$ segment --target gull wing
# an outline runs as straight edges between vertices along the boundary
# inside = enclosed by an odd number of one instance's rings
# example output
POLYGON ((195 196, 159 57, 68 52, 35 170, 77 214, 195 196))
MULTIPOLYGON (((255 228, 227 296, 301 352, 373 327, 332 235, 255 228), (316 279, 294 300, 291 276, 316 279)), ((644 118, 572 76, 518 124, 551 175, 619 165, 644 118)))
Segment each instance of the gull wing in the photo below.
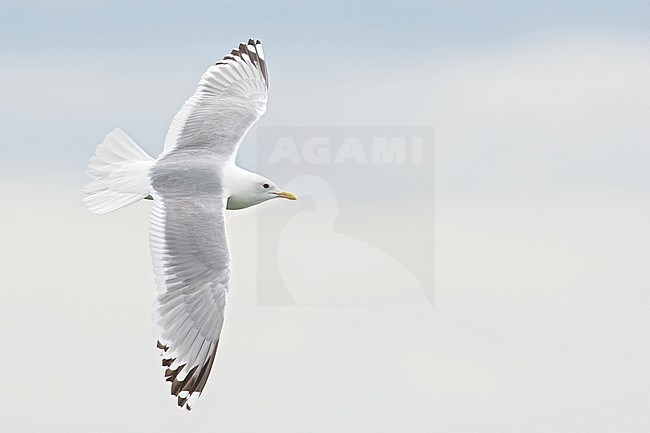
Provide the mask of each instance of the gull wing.
POLYGON ((151 251, 158 292, 153 314, 158 338, 158 347, 162 352, 166 380, 171 382, 171 394, 177 397, 179 406, 190 409, 204 388, 215 358, 224 318, 225 298, 231 282, 231 263, 225 228, 225 201, 219 196, 194 198, 166 197, 156 194, 151 216, 151 251))
POLYGON ((268 78, 260 41, 249 40, 207 70, 200 80, 198 88, 174 117, 166 138, 163 152, 150 172, 154 201, 151 220, 151 251, 158 292, 154 310, 154 321, 157 327, 158 345, 162 352, 166 380, 171 382, 171 394, 177 397, 179 406, 190 409, 204 388, 214 361, 224 318, 225 298, 231 279, 231 263, 225 228, 226 197, 223 192, 223 162, 234 160, 240 142, 252 125, 266 111, 268 78))
POLYGON ((208 150, 222 157, 235 159, 239 144, 252 125, 265 113, 268 99, 268 75, 261 42, 250 39, 247 44, 241 44, 228 55, 207 70, 202 76, 196 91, 184 104, 173 120, 166 136, 162 156, 172 152, 190 149, 201 149, 208 150))

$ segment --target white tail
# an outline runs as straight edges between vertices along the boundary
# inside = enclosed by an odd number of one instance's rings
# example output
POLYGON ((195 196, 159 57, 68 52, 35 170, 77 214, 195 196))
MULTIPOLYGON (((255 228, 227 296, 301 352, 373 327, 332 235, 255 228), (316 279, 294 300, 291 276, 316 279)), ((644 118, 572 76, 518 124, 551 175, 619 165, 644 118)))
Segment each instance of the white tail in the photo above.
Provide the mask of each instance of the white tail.
POLYGON ((90 211, 101 214, 113 211, 145 198, 150 192, 150 183, 149 172, 155 160, 143 150, 121 129, 117 128, 106 136, 103 142, 99 144, 94 155, 89 162, 86 173, 91 180, 84 188, 85 197, 83 202, 90 211))

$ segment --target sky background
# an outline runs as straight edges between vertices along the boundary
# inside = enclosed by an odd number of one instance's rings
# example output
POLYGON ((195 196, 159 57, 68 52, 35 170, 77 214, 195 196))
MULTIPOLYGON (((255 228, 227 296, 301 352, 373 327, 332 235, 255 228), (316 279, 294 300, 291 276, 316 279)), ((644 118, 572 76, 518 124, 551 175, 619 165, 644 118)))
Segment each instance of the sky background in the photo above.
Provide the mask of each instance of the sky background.
MULTIPOLYGON (((650 427, 650 323, 649 232, 650 140, 650 4, 638 1, 542 2, 487 1, 369 2, 155 2, 1 1, 0 6, 0 133, 0 258, 3 264, 0 276, 0 360, 5 370, 0 393, 0 428, 9 431, 170 431, 208 429, 221 432, 494 432, 648 431, 650 427), (435 200, 429 200, 430 183, 409 184, 405 202, 389 193, 369 206, 351 206, 332 223, 330 232, 360 242, 371 228, 406 234, 402 250, 420 252, 413 227, 433 227, 435 238, 435 305, 424 302, 414 306, 260 306, 260 228, 273 227, 290 243, 277 246, 283 272, 293 276, 296 297, 309 274, 290 259, 300 242, 284 224, 287 203, 269 203, 260 209, 229 215, 228 228, 235 270, 218 357, 206 390, 192 413, 180 412, 168 394, 151 334, 150 312, 155 291, 148 249, 148 202, 102 216, 90 214, 81 205, 84 166, 103 136, 119 125, 152 155, 159 154, 169 122, 209 65, 248 37, 263 39, 271 78, 269 110, 243 144, 238 160, 245 168, 259 165, 256 136, 267 127, 427 126, 435 129, 435 200)), ((309 199, 296 202, 297 210, 314 212, 327 190, 314 188, 309 199)), ((377 267, 373 278, 388 282, 397 278, 388 267, 377 267)), ((386 191, 398 190, 404 179, 394 175, 386 191)), ((336 242, 318 252, 337 254, 336 242)), ((309 195, 306 181, 295 192, 309 195)), ((311 248, 305 237, 301 252, 311 248)))

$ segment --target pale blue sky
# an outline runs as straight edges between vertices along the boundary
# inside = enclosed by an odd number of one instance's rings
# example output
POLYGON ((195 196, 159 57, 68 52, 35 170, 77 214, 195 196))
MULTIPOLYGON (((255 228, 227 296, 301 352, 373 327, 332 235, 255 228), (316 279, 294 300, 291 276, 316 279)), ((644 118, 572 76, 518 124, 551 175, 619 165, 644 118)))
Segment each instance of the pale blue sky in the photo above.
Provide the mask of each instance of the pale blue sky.
MULTIPOLYGON (((2 3, 0 47, 5 78, 0 123, 4 164, 27 160, 50 164, 54 161, 65 161, 78 168, 84 164, 94 144, 115 125, 127 128, 129 133, 144 140, 143 146, 156 154, 168 123, 178 106, 192 91, 203 69, 237 43, 251 36, 265 41, 272 81, 269 123, 290 125, 295 117, 285 104, 281 116, 271 117, 280 100, 282 84, 310 80, 316 89, 327 82, 335 97, 337 81, 359 80, 382 73, 389 75, 383 86, 398 87, 397 75, 404 70, 431 73, 431 83, 445 79, 437 74, 441 63, 471 55, 481 58, 564 38, 607 39, 648 44, 650 7, 647 2, 561 1, 530 2, 500 1, 348 2, 304 2, 282 1, 256 2, 197 2, 29 1, 2 3), (136 108, 116 100, 124 93, 139 98, 136 108)), ((438 126, 432 101, 423 101, 421 95, 408 96, 414 102, 395 105, 393 116, 373 116, 375 102, 360 95, 354 102, 358 112, 369 112, 368 116, 336 118, 336 99, 321 105, 300 123, 312 124, 422 124, 438 126)), ((408 86, 409 78, 405 75, 402 86, 408 86)))
MULTIPOLYGON (((648 35, 649 4, 641 1, 552 1, 533 2, 475 1, 350 2, 341 1, 323 2, 270 1, 266 2, 206 1, 177 2, 165 1, 116 2, 112 1, 49 1, 3 2, 3 13, 0 22, 3 29, 2 48, 23 58, 36 54, 49 59, 62 55, 67 59, 101 62, 107 55, 121 57, 128 51, 133 58, 156 58, 165 53, 178 56, 202 53, 231 38, 238 39, 254 34, 274 45, 300 50, 314 44, 330 56, 360 64, 375 57, 384 59, 398 55, 409 60, 427 61, 427 56, 444 50, 465 47, 491 48, 540 33, 570 31, 596 31, 601 34, 623 34, 644 37, 648 35), (342 49, 353 42, 359 49, 342 49)), ((283 57, 278 57, 278 64, 286 64, 283 57)))

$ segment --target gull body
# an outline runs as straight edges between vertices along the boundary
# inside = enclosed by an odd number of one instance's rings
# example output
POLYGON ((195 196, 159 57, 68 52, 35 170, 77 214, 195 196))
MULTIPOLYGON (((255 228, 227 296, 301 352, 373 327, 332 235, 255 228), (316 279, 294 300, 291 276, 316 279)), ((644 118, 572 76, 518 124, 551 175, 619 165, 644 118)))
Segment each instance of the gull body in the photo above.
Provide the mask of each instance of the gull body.
POLYGON ((235 162, 239 146, 249 129, 265 113, 268 97, 268 77, 261 42, 251 39, 209 68, 201 78, 196 92, 188 99, 172 121, 160 156, 154 159, 141 149, 125 132, 118 128, 107 135, 91 159, 86 172, 90 179, 84 190, 84 203, 91 212, 107 213, 147 198, 153 199, 150 226, 150 246, 158 295, 155 302, 153 315, 158 347, 161 351, 165 379, 171 383, 171 394, 177 397, 178 405, 189 410, 203 390, 214 362, 224 318, 226 294, 231 285, 232 271, 225 225, 225 209, 242 209, 276 198, 297 199, 293 194, 283 191, 271 180, 237 166, 235 162))

